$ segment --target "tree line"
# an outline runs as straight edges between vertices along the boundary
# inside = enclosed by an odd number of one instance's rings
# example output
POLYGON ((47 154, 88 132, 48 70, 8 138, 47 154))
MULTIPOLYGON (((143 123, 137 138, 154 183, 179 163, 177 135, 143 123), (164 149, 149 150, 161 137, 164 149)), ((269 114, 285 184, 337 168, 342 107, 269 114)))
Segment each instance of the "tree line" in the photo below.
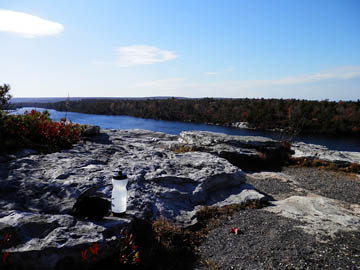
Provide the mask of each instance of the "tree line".
POLYGON ((70 100, 52 103, 37 103, 17 104, 17 107, 34 106, 62 111, 67 111, 94 114, 115 115, 124 115, 163 120, 218 124, 224 126, 231 126, 237 122, 247 122, 249 127, 260 130, 281 129, 303 134, 360 135, 360 100, 354 101, 317 101, 290 99, 251 99, 247 98, 239 99, 218 99, 214 98, 186 99, 175 98, 134 100, 128 99, 105 99, 86 99, 74 101, 70 100))

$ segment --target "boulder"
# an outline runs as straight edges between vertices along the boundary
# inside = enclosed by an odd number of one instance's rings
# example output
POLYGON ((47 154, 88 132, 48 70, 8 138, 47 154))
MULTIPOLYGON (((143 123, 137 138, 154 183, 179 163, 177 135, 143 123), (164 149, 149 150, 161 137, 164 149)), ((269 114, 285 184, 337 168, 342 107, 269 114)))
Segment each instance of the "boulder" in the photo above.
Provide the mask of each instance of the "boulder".
POLYGON ((249 127, 249 123, 247 122, 235 122, 230 125, 235 128, 246 129, 252 129, 249 127))
POLYGON ((265 197, 244 181, 244 173, 225 159, 211 153, 198 152, 177 153, 169 149, 169 145, 178 143, 178 136, 140 130, 102 130, 102 133, 76 145, 71 149, 44 155, 32 155, 0 163, 0 237, 10 233, 13 240, 1 251, 10 253, 8 264, 21 265, 41 269, 61 269, 74 265, 86 266, 82 259, 81 253, 94 244, 98 245, 102 258, 110 257, 117 251, 114 247, 120 236, 119 232, 123 226, 131 228, 131 222, 135 217, 151 221, 161 218, 167 219, 182 227, 190 226, 196 223, 196 213, 205 205, 221 206, 236 203, 245 203, 249 201, 265 200, 265 197), (101 220, 89 218, 87 214, 81 218, 72 215, 72 209, 81 193, 91 187, 110 201, 112 188, 111 180, 114 172, 120 170, 128 176, 128 202, 127 215, 122 218, 107 216, 101 220))

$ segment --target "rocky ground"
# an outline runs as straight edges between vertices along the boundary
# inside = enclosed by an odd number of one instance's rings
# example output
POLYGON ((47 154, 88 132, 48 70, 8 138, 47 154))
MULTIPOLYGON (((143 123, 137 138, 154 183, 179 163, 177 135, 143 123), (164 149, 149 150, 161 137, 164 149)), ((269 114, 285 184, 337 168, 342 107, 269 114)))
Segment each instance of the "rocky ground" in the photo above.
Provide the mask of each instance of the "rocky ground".
MULTIPOLYGON (((308 226, 317 226, 300 216, 306 216, 306 213, 298 213, 297 218, 288 218, 272 212, 270 207, 261 209, 240 211, 223 221, 217 228, 210 232, 207 240, 200 246, 199 251, 206 265, 199 266, 195 269, 344 269, 360 269, 360 230, 347 230, 342 225, 336 230, 324 221, 324 227, 313 232, 308 226), (241 232, 237 235, 229 231, 234 227, 238 227, 241 232)), ((340 173, 326 171, 313 168, 284 168, 281 173, 261 173, 247 174, 247 182, 253 185, 258 190, 268 195, 273 200, 280 201, 293 196, 314 196, 319 195, 338 200, 345 207, 350 208, 360 201, 360 178, 340 173)), ((334 213, 330 212, 323 219, 334 219, 334 213)), ((320 209, 316 215, 320 216, 325 214, 320 209)))
MULTIPOLYGON (((83 141, 70 149, 48 154, 37 154, 32 151, 25 151, 15 156, 4 156, 0 163, 0 243, 5 242, 0 247, 1 252, 8 255, 5 261, 7 266, 20 268, 26 266, 36 269, 66 269, 69 264, 74 268, 86 266, 85 262, 93 258, 80 255, 95 244, 100 251, 96 253, 96 260, 104 260, 120 252, 117 246, 122 237, 119 233, 123 227, 130 229, 136 217, 150 222, 163 218, 181 227, 195 224, 197 212, 205 205, 214 205, 219 206, 265 200, 264 196, 245 183, 245 175, 242 170, 216 154, 203 151, 178 151, 185 145, 178 141, 178 136, 141 130, 104 130, 97 136, 83 141), (112 190, 112 176, 120 170, 128 176, 127 216, 115 217, 108 214, 101 220, 95 220, 86 216, 75 216, 72 210, 80 194, 90 188, 94 189, 110 201, 112 190)), ((228 144, 228 148, 238 150, 236 155, 256 157, 256 147, 269 148, 269 152, 279 149, 280 143, 264 138, 244 138, 237 138, 238 142, 248 147, 246 151, 228 144)), ((225 135, 208 134, 198 135, 190 133, 186 135, 204 138, 209 135, 206 141, 211 152, 211 145, 225 144, 228 139, 225 135)), ((96 211, 96 206, 89 207, 92 211, 96 211)))
MULTIPOLYGON (((102 130, 101 134, 76 145, 71 149, 44 155, 27 149, 17 155, 0 157, 0 235, 1 267, 5 266, 9 269, 64 269, 80 267, 89 269, 95 254, 97 260, 106 260, 117 252, 121 228, 131 228, 136 217, 144 220, 153 221, 163 218, 183 228, 196 224, 199 211, 204 206, 223 206, 227 205, 269 201, 271 206, 256 210, 242 210, 227 218, 211 232, 196 252, 200 259, 189 269, 360 269, 360 177, 308 168, 285 168, 275 172, 268 169, 278 169, 288 154, 288 149, 279 142, 260 137, 245 137, 205 132, 184 132, 178 136, 139 130, 102 130), (120 170, 128 175, 128 216, 116 217, 109 215, 100 221, 74 216, 72 208, 81 192, 91 187, 100 192, 110 201, 113 173, 120 170), (239 234, 230 233, 230 228, 239 227, 239 234)), ((341 162, 358 161, 357 154, 333 153, 321 148, 321 157, 341 162)), ((298 156, 308 156, 313 147, 299 145, 295 151, 298 156)))

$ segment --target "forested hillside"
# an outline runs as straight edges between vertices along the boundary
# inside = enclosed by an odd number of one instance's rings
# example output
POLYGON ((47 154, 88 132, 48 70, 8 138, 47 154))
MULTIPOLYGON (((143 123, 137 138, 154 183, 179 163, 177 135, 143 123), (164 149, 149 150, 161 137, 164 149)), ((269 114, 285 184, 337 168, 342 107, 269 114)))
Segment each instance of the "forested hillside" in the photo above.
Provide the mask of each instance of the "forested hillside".
POLYGON ((211 123, 226 126, 230 126, 236 122, 247 122, 251 128, 255 128, 260 130, 271 129, 283 129, 298 133, 309 134, 360 135, 360 100, 352 102, 348 101, 344 102, 316 101, 285 99, 217 99, 212 98, 194 99, 182 99, 171 98, 167 99, 128 100, 120 99, 86 99, 78 101, 67 101, 44 104, 19 104, 16 106, 35 105, 39 107, 53 109, 61 111, 68 111, 95 114, 116 115, 126 115, 146 118, 204 123, 211 123))

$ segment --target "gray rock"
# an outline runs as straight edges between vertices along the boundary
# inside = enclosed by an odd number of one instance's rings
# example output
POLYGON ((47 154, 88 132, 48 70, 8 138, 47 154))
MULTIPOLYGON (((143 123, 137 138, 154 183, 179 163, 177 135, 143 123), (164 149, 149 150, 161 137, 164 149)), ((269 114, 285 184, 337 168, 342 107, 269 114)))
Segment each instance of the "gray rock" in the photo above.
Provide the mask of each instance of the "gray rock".
POLYGON ((2 237, 9 234, 9 241, 2 251, 11 253, 6 264, 11 269, 66 269, 66 265, 80 268, 85 267, 95 256, 98 261, 113 256, 117 241, 121 236, 119 231, 123 228, 130 228, 131 225, 129 220, 123 219, 107 218, 101 221, 94 222, 83 220, 79 220, 69 215, 52 215, 42 214, 12 210, 1 213, 0 224, 0 233, 2 237), (97 255, 88 253, 85 262, 80 252, 93 247, 94 243, 98 245, 99 251, 97 255))
POLYGON ((313 194, 309 194, 308 196, 292 196, 284 200, 273 202, 275 206, 266 208, 266 210, 283 216, 305 222, 300 227, 306 232, 314 235, 321 241, 322 236, 327 236, 329 235, 335 238, 335 234, 339 231, 360 231, 360 224, 359 205, 350 205, 336 200, 313 194))
POLYGON ((360 153, 358 152, 342 151, 330 150, 326 147, 321 145, 308 144, 301 142, 297 142, 292 144, 292 150, 294 151, 293 158, 313 158, 326 161, 333 162, 340 164, 346 164, 355 163, 360 164, 360 153))
POLYGON ((279 141, 273 140, 269 138, 253 136, 234 136, 211 132, 201 131, 184 131, 186 132, 181 132, 178 140, 180 144, 189 145, 194 145, 198 150, 213 154, 226 159, 234 165, 246 171, 273 170, 279 170, 283 164, 287 162, 292 151, 279 141))
POLYGON ((103 130, 101 134, 75 146, 71 149, 44 155, 33 155, 6 162, 0 164, 0 234, 11 231, 16 241, 4 250, 13 253, 8 262, 30 265, 45 269, 59 267, 69 261, 76 265, 81 263, 81 250, 97 242, 104 251, 101 256, 110 256, 116 251, 113 247, 114 240, 119 237, 118 233, 123 226, 130 226, 132 217, 155 220, 161 217, 169 220, 183 227, 196 223, 196 213, 205 205, 215 205, 220 206, 236 203, 244 203, 250 200, 265 200, 264 196, 253 189, 251 185, 244 183, 244 175, 241 170, 224 159, 210 153, 200 152, 176 153, 168 149, 169 145, 177 143, 178 136, 139 130, 103 130), (86 219, 78 219, 70 215, 73 206, 81 192, 90 187, 94 187, 110 200, 112 187, 111 180, 113 173, 120 170, 129 177, 127 219, 107 218, 101 221, 86 219))
MULTIPOLYGON (((249 182, 253 183, 256 188, 276 198, 270 202, 273 206, 262 209, 279 215, 299 221, 303 224, 299 227, 309 234, 315 235, 317 239, 321 241, 326 236, 330 236, 334 238, 336 233, 340 231, 360 231, 360 205, 358 204, 349 202, 343 198, 339 200, 329 198, 320 195, 324 189, 328 189, 328 196, 335 196, 331 193, 338 193, 335 186, 330 193, 331 185, 331 181, 338 181, 343 188, 342 181, 349 181, 345 179, 328 180, 329 174, 312 174, 311 182, 320 182, 317 189, 308 190, 309 186, 302 179, 286 173, 263 172, 259 173, 248 174, 247 178, 249 182), (275 194, 280 191, 282 194, 275 194), (315 192, 320 194, 313 194, 315 192)), ((350 196, 353 194, 344 192, 344 196, 350 196)), ((357 185, 352 185, 353 190, 357 190, 357 185)), ((306 177, 311 177, 307 174, 306 177)))
POLYGON ((190 144, 205 146, 210 146, 220 144, 225 144, 232 145, 245 148, 258 148, 266 146, 276 146, 280 147, 280 142, 269 138, 257 136, 241 136, 227 135, 222 133, 218 133, 205 131, 185 131, 180 133, 179 142, 183 143, 190 144))

